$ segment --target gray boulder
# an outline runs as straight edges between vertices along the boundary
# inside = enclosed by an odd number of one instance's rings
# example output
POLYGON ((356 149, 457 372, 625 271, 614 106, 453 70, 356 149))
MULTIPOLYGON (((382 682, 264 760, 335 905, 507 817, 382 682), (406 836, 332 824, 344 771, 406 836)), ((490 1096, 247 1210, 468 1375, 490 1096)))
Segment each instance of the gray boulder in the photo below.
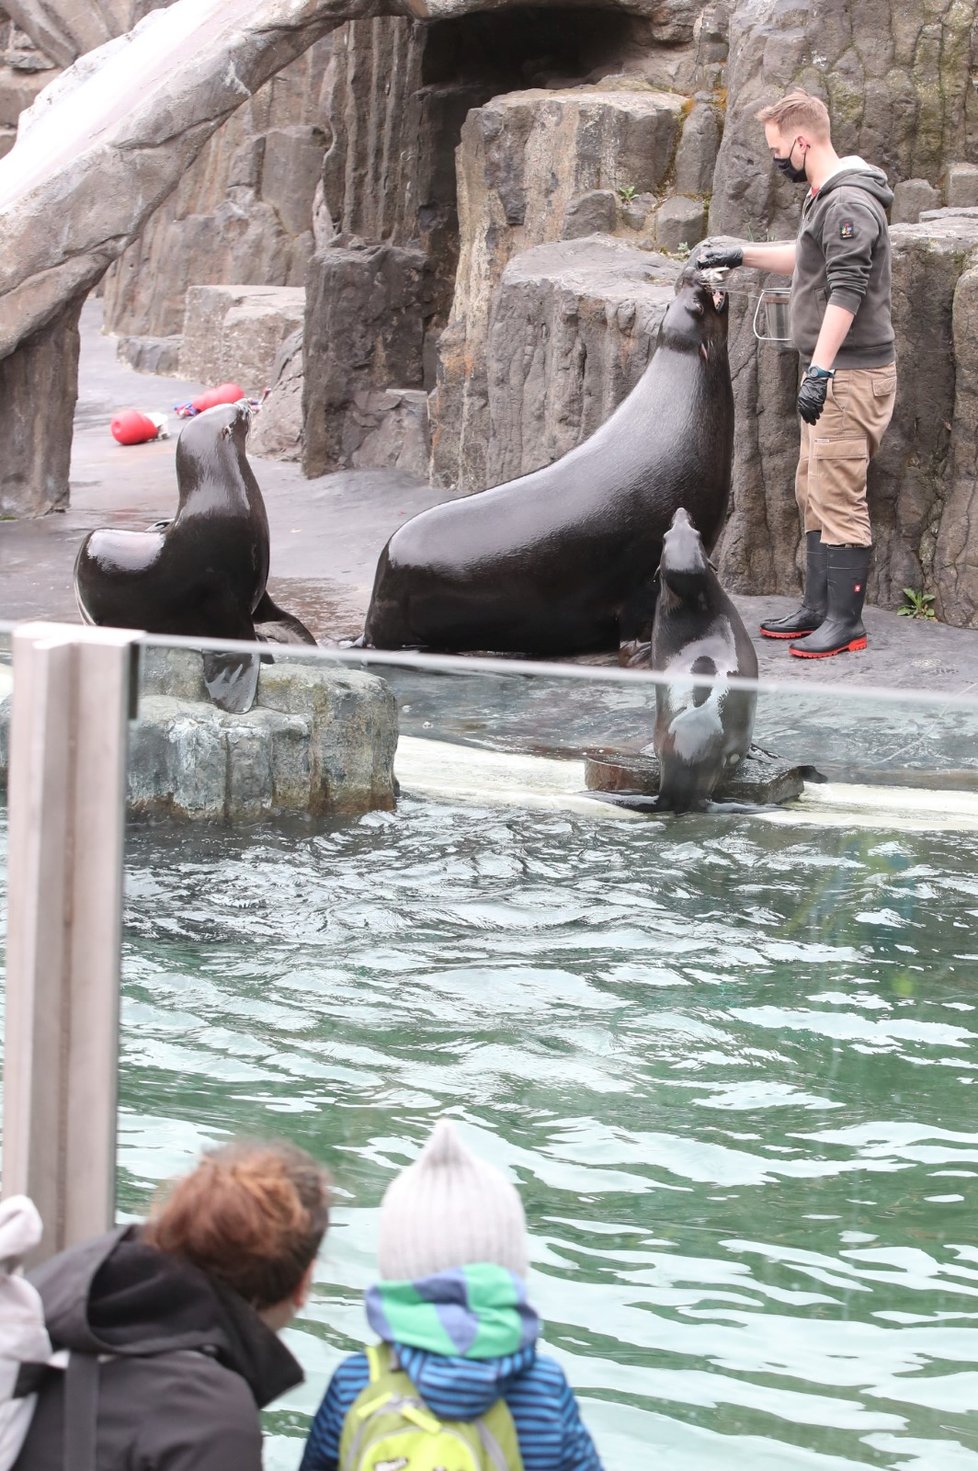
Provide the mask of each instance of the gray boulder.
POLYGON ((232 380, 250 394, 260 393, 269 386, 277 356, 285 340, 302 326, 305 310, 305 292, 300 288, 229 285, 192 287, 188 290, 180 359, 180 375, 188 380, 214 385, 232 380))
POLYGON ((301 457, 303 372, 303 332, 301 326, 282 343, 271 370, 269 392, 262 402, 250 436, 250 454, 294 461, 301 457))
POLYGON ((655 222, 655 239, 660 251, 675 252, 690 248, 704 238, 705 231, 706 207, 704 200, 681 195, 672 195, 664 201, 656 213, 655 222))
POLYGON ((80 345, 78 322, 85 293, 64 305, 48 322, 20 345, 19 351, 0 361, 0 516, 40 515, 67 507, 73 417, 78 391, 77 375, 80 345))
POLYGON ((140 336, 118 338, 116 350, 119 359, 128 363, 135 371, 162 376, 179 376, 179 363, 183 336, 176 334, 163 337, 140 336))
POLYGON ((423 354, 426 326, 432 310, 430 273, 426 254, 415 248, 373 245, 341 236, 315 257, 310 268, 306 302, 303 399, 303 468, 310 477, 352 465, 352 454, 363 442, 361 418, 368 396, 393 384, 399 389, 422 389, 424 373, 423 354))
POLYGON ((945 202, 948 207, 978 207, 978 164, 955 162, 948 165, 945 174, 945 202))
POLYGON ((574 239, 601 232, 612 233, 616 223, 618 200, 613 190, 591 190, 575 197, 566 206, 562 234, 564 239, 574 239))
POLYGON ((894 199, 890 213, 891 224, 910 224, 917 223, 925 212, 934 210, 942 205, 940 191, 925 179, 911 179, 897 182, 893 187, 894 199))
POLYGON ((255 707, 245 715, 230 715, 210 703, 202 686, 199 655, 173 650, 153 650, 148 657, 141 690, 138 720, 131 726, 127 808, 132 816, 241 824, 289 816, 357 815, 373 809, 390 810, 394 805, 393 763, 397 740, 396 702, 385 681, 364 673, 284 663, 263 666, 255 707))

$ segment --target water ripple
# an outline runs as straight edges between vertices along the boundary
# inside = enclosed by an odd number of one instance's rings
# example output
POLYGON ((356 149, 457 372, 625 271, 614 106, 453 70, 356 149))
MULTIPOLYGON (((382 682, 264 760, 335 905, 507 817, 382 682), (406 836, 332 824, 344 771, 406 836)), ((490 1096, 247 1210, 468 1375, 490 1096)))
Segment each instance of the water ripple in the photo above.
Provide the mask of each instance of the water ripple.
POLYGON ((339 1355, 359 1345, 365 1331, 359 1296, 374 1274, 379 1200, 391 1175, 411 1159, 439 1113, 452 1113, 470 1144, 520 1182, 532 1236, 532 1292, 546 1320, 547 1348, 566 1366, 611 1471, 658 1459, 673 1471, 727 1471, 731 1465, 810 1471, 872 1466, 911 1471, 978 1471, 978 1250, 974 1244, 978 1135, 969 1089, 978 1068, 974 927, 977 858, 969 836, 778 828, 738 815, 647 825, 404 801, 397 813, 304 835, 132 832, 127 869, 121 1157, 123 1206, 139 1210, 159 1179, 185 1165, 202 1143, 239 1131, 282 1132, 327 1159, 338 1181, 338 1205, 309 1306, 289 1337, 308 1370, 307 1384, 268 1417, 272 1467, 295 1466, 301 1432, 339 1355))

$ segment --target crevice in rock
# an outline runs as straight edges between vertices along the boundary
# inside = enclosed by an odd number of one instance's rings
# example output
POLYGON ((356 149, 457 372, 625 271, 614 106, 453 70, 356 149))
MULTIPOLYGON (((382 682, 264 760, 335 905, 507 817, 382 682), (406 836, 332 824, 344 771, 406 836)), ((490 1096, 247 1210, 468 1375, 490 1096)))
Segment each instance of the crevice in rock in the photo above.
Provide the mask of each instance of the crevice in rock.
POLYGON ((635 20, 617 10, 594 7, 529 8, 481 12, 433 24, 427 29, 421 71, 423 85, 442 85, 449 82, 482 84, 487 89, 486 98, 505 92, 535 87, 568 86, 596 79, 615 67, 632 45, 635 20))

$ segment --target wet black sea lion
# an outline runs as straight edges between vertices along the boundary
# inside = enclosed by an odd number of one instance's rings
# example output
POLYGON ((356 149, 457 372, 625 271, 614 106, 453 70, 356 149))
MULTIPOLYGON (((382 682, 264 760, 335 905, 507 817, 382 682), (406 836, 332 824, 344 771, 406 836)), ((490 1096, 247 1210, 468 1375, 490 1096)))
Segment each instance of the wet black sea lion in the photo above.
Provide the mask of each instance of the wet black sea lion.
POLYGON ((660 586, 652 632, 651 667, 667 676, 656 688, 656 721, 652 746, 659 761, 660 780, 658 797, 600 794, 606 799, 635 810, 683 812, 705 809, 718 783, 746 754, 751 743, 757 698, 755 689, 730 688, 729 678, 757 679, 758 667, 756 649, 739 613, 722 589, 699 534, 684 509, 679 508, 665 537, 658 574, 660 586))
MULTIPOLYGON (((83 619, 92 624, 137 628, 156 634, 253 641, 263 639, 315 644, 314 638, 299 621, 275 607, 266 590, 269 562, 269 531, 264 499, 244 452, 251 416, 246 401, 216 407, 190 420, 181 431, 175 452, 179 499, 176 517, 143 531, 104 529, 90 532, 79 549, 74 568, 75 593, 83 619)), ((247 654, 204 652, 204 679, 213 700, 224 709, 240 712, 251 708, 256 692, 261 658, 247 654)))
POLYGON ((711 547, 721 529, 729 497, 733 438, 733 402, 728 360, 726 298, 688 267, 665 314, 650 364, 630 395, 590 438, 553 464, 500 486, 426 510, 399 527, 381 553, 361 643, 380 648, 422 647, 454 651, 478 649, 555 656, 633 645, 648 635, 655 595, 653 580, 664 534, 678 505, 687 506, 711 547))

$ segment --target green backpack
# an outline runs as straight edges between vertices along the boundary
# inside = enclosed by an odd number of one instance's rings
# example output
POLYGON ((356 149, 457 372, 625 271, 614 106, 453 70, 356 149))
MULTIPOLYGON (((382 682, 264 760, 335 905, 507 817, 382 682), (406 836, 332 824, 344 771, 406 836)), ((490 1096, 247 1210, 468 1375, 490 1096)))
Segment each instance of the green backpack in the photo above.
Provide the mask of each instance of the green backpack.
POLYGON ((444 1421, 435 1416, 422 1401, 406 1373, 398 1367, 394 1350, 384 1343, 365 1348, 371 1380, 355 1399, 344 1421, 339 1454, 339 1471, 524 1471, 515 1426, 506 1402, 500 1398, 484 1415, 473 1421, 444 1421))

